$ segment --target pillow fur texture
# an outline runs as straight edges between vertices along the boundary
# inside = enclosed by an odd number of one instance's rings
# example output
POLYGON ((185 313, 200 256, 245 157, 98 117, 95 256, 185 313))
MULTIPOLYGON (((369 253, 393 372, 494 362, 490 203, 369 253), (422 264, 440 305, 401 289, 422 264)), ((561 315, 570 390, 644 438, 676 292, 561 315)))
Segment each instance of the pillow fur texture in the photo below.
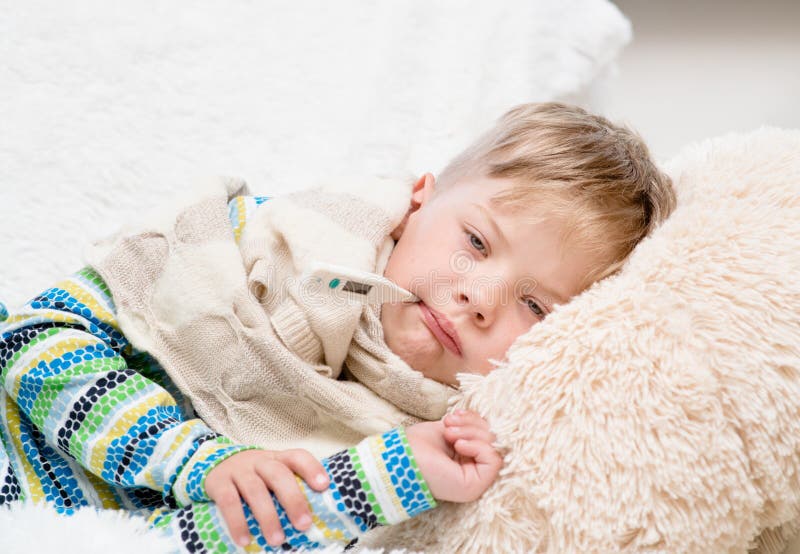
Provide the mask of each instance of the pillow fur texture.
POLYGON ((381 545, 440 552, 649 552, 721 553, 759 550, 777 552, 797 526, 800 498, 800 131, 764 129, 745 135, 730 135, 690 147, 668 165, 678 194, 678 206, 673 215, 638 246, 620 273, 596 284, 518 339, 509 351, 507 362, 488 377, 467 381, 461 405, 476 409, 490 419, 503 447, 509 449, 501 477, 479 501, 470 505, 446 505, 428 515, 382 532, 381 545))

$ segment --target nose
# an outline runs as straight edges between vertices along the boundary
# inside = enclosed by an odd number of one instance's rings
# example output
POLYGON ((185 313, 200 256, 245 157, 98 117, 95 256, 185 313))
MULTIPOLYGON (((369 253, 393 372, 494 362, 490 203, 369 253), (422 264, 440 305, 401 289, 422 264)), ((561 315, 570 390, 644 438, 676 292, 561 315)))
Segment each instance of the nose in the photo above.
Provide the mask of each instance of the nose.
POLYGON ((478 326, 484 328, 491 326, 494 321, 496 313, 496 300, 493 296, 493 291, 478 287, 473 287, 474 291, 463 287, 457 291, 457 296, 456 300, 458 304, 468 311, 471 320, 478 326))

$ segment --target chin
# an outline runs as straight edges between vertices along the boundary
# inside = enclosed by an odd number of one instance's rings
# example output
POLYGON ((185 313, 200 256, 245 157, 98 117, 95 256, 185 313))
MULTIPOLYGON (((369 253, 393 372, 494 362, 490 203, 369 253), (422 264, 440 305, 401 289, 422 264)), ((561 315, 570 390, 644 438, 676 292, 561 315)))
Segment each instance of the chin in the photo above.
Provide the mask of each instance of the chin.
POLYGON ((419 356, 422 353, 420 349, 414 349, 414 341, 404 341, 403 345, 405 348, 400 351, 393 349, 391 350, 415 371, 423 374, 424 376, 429 377, 433 372, 428 369, 431 364, 429 359, 425 356, 419 356))

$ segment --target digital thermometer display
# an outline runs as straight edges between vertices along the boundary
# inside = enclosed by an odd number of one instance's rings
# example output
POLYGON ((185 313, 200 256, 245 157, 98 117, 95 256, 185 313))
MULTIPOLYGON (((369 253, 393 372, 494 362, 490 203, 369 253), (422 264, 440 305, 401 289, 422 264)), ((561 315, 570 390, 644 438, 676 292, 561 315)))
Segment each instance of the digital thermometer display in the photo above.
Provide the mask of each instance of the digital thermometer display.
POLYGON ((379 304, 401 302, 415 302, 419 299, 413 294, 381 275, 330 264, 316 262, 311 264, 303 278, 318 283, 333 293, 351 293, 345 295, 352 298, 357 298, 366 303, 379 304))
POLYGON ((355 293, 364 295, 368 294, 372 287, 371 285, 359 282, 351 281, 347 281, 343 287, 342 290, 355 293))

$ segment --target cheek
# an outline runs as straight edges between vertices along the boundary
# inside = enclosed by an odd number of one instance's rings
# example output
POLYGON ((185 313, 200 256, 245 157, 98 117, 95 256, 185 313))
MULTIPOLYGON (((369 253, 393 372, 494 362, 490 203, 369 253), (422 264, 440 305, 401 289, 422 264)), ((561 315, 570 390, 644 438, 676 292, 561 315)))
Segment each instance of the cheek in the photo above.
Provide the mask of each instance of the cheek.
MULTIPOLYGON (((461 239, 461 232, 455 225, 440 225, 429 227, 417 226, 407 229, 393 251, 384 274, 388 278, 407 288, 412 280, 418 285, 438 279, 452 278, 454 257, 459 258, 458 254, 465 258, 467 254, 467 246, 461 239)), ((458 259, 455 261, 464 263, 467 261, 458 259)))
POLYGON ((530 330, 532 326, 531 322, 519 321, 511 322, 497 329, 486 350, 486 359, 491 358, 498 360, 503 360, 507 351, 517 338, 530 330))
POLYGON ((412 244, 408 243, 398 243, 390 257, 384 272, 384 276, 401 286, 407 288, 419 265, 419 257, 412 244))
POLYGON ((388 347, 397 355, 413 368, 419 371, 423 371, 434 363, 439 353, 437 343, 431 338, 427 329, 415 316, 416 305, 393 305, 387 304, 382 307, 381 320, 385 340, 388 347))
POLYGON ((384 304, 381 311, 381 322, 385 339, 389 347, 396 352, 400 350, 412 350, 419 347, 420 340, 425 338, 424 333, 427 332, 414 317, 418 308, 415 303, 411 305, 397 304, 384 304))
POLYGON ((383 304, 381 308, 381 314, 380 318, 385 340, 390 347, 392 342, 396 340, 395 334, 398 327, 399 314, 398 310, 399 306, 391 304, 383 304))

